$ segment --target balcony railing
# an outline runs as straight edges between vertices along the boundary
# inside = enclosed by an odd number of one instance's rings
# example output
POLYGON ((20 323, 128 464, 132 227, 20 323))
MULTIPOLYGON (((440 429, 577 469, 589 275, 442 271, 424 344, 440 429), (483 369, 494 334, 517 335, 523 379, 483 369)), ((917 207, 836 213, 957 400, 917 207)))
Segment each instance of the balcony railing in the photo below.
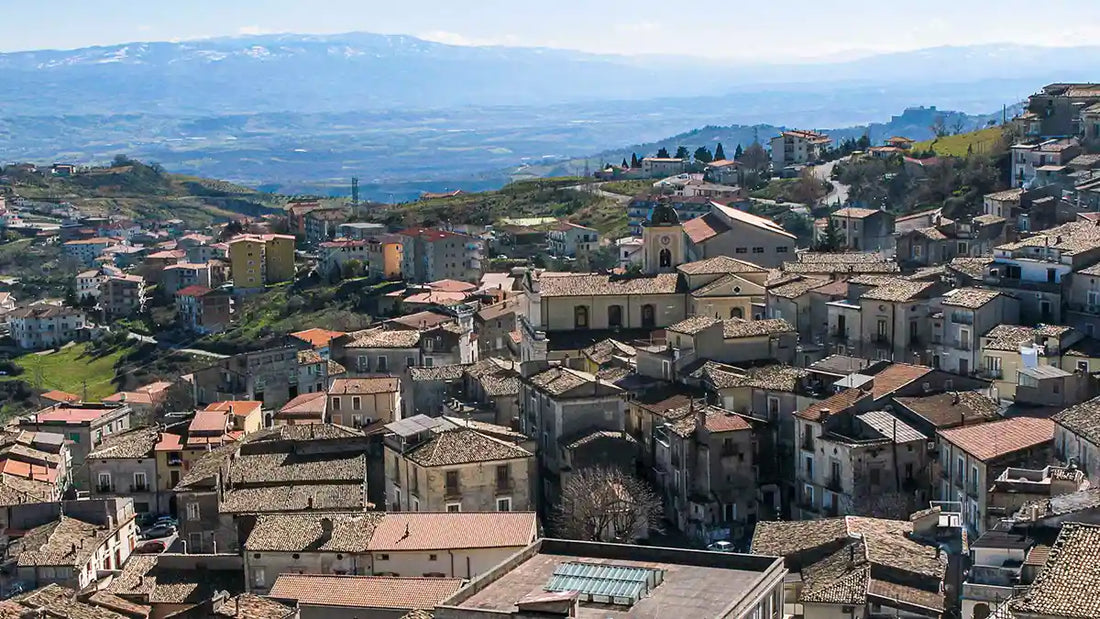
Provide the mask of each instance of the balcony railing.
POLYGON ((446 487, 445 490, 444 495, 446 499, 461 499, 462 495, 460 488, 456 487, 446 487))
POLYGON ((497 478, 495 488, 497 493, 513 493, 515 486, 515 482, 512 478, 504 479, 497 478))
POLYGON ((115 488, 110 484, 96 484, 96 493, 113 493, 115 488))
POLYGON ((814 452, 815 450, 814 439, 807 434, 800 443, 800 448, 804 451, 814 452))
POLYGON ((146 484, 130 484, 130 492, 149 492, 150 488, 147 482, 146 484))
POLYGON ((842 492, 842 486, 841 479, 837 476, 829 476, 826 481, 826 487, 830 490, 837 492, 842 492))
POLYGON ((972 346, 975 340, 964 340, 954 339, 951 343, 951 347, 958 350, 964 351, 968 351, 972 350, 972 346))
POLYGON ((891 342, 889 336, 882 334, 876 334, 872 336, 872 342, 877 345, 888 346, 892 343, 891 342))
POLYGON ((977 373, 979 377, 989 379, 1003 379, 1003 371, 999 368, 994 369, 988 368, 980 368, 977 373))

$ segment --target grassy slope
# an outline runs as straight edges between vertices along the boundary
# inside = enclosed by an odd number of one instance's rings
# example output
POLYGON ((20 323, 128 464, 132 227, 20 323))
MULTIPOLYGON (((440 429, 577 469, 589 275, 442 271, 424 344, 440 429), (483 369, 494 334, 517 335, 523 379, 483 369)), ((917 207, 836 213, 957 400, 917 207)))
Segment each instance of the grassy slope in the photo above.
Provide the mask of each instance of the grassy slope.
POLYGON ((88 400, 96 400, 116 392, 112 381, 115 377, 115 366, 127 352, 126 348, 114 350, 103 356, 94 356, 87 344, 77 344, 53 353, 45 354, 26 353, 11 360, 23 369, 23 373, 15 377, 10 376, 0 377, 0 380, 22 380, 34 387, 40 375, 43 391, 55 389, 82 395, 86 380, 88 400))
POLYGON ((133 165, 97 170, 67 178, 13 173, 6 177, 17 195, 34 200, 71 203, 89 214, 115 214, 140 219, 163 220, 173 218, 183 219, 190 226, 199 227, 235 214, 258 215, 282 207, 282 198, 222 181, 168 174, 159 174, 144 164, 133 161, 133 165))
POLYGON ((576 191, 571 188, 584 180, 574 177, 554 178, 516 181, 496 191, 465 193, 452 197, 431 199, 384 207, 371 213, 371 218, 395 225, 412 226, 432 226, 444 223, 467 223, 477 225, 495 224, 502 218, 534 217, 539 216, 562 217, 583 225, 595 227, 603 234, 618 234, 625 230, 626 222, 625 208, 614 200, 603 196, 576 191))
POLYGON ((1001 139, 1003 131, 1001 127, 993 127, 973 132, 943 137, 914 144, 913 150, 918 151, 934 150, 937 155, 962 157, 967 155, 970 148, 976 154, 987 153, 991 151, 1001 139))

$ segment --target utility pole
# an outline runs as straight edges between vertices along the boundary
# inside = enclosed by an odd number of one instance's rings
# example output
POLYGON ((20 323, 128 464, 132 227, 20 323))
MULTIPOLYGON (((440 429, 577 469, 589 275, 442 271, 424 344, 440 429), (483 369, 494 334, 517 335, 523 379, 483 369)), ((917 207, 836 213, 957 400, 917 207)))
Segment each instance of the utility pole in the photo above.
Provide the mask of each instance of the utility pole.
POLYGON ((88 400, 87 381, 85 378, 82 382, 82 402, 86 402, 88 400))

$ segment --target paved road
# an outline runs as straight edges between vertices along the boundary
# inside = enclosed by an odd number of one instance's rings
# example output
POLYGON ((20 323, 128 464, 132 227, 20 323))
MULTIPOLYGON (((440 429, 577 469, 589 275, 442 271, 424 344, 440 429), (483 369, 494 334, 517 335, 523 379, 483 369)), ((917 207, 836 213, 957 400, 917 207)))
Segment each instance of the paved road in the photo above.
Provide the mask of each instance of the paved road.
POLYGON ((844 159, 832 161, 818 166, 813 167, 814 174, 820 179, 832 183, 833 187, 832 191, 822 199, 822 203, 830 205, 843 204, 847 202, 849 194, 849 186, 841 184, 830 178, 833 170, 838 161, 843 161, 844 159))
POLYGON ((160 346, 164 348, 172 349, 182 353, 197 356, 201 356, 216 359, 227 359, 229 355, 220 354, 199 349, 189 348, 179 348, 179 343, 165 342, 160 342, 152 337, 129 332, 126 337, 142 342, 160 346))

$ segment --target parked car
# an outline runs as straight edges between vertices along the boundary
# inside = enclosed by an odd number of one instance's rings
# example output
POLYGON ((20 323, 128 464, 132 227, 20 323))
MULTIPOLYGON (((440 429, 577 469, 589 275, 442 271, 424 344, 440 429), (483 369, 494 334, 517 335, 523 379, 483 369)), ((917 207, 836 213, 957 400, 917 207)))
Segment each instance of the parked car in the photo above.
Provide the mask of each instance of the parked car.
POLYGON ((133 552, 136 554, 157 554, 162 553, 166 550, 167 546, 164 541, 157 540, 152 541, 147 541, 135 547, 133 552))
POLYGON ((724 540, 714 542, 707 546, 707 550, 716 552, 731 553, 735 552, 735 548, 731 542, 724 540))
POLYGON ((147 540, 161 538, 170 536, 176 533, 176 527, 168 524, 159 524, 161 525, 156 525, 142 532, 141 538, 147 540))
POLYGON ((178 519, 174 517, 168 515, 164 515, 159 517, 153 522, 153 526, 158 526, 165 525, 178 528, 178 519))

